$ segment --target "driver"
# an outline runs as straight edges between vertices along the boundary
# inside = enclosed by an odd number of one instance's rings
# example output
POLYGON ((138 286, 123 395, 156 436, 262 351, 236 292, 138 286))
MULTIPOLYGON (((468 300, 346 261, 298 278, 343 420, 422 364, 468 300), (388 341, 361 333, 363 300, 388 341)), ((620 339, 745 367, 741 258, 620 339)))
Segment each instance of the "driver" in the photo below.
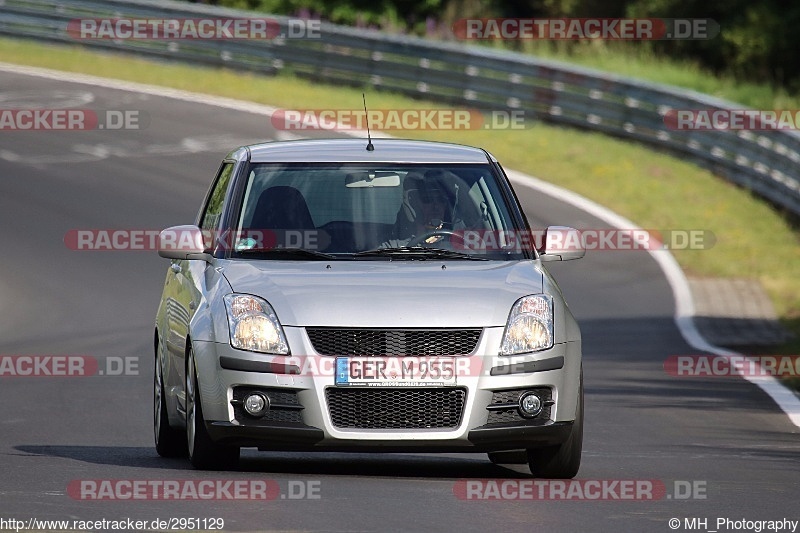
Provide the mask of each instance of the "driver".
POLYGON ((451 207, 446 192, 435 180, 427 179, 416 173, 409 173, 404 180, 403 204, 398 212, 393 232, 393 237, 390 241, 383 243, 381 247, 397 247, 406 246, 416 238, 431 234, 418 244, 434 245, 447 239, 446 235, 435 234, 436 230, 448 229, 452 230, 452 224, 446 222, 451 218, 451 207))

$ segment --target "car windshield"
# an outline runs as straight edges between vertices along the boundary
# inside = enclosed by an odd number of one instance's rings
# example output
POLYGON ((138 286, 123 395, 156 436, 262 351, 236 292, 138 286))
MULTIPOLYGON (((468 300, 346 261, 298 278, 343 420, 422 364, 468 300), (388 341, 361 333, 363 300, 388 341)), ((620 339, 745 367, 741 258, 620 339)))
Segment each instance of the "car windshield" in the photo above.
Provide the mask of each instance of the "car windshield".
POLYGON ((519 232, 491 166, 487 164, 327 164, 286 163, 251 165, 239 215, 232 257, 303 260, 354 259, 363 260, 392 259, 517 260, 527 257, 518 240, 512 237, 519 232))

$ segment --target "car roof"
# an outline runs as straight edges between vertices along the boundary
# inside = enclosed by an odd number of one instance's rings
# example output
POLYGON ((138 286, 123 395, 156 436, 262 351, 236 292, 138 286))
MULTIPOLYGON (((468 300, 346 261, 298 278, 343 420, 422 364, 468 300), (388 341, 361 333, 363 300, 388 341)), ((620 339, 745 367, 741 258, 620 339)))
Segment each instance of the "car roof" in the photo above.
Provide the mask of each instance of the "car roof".
POLYGON ((372 140, 374 151, 367 151, 367 138, 342 138, 267 142, 243 147, 250 151, 250 160, 255 163, 268 162, 347 162, 438 163, 486 163, 489 159, 495 160, 488 152, 475 147, 439 142, 378 138, 372 140))

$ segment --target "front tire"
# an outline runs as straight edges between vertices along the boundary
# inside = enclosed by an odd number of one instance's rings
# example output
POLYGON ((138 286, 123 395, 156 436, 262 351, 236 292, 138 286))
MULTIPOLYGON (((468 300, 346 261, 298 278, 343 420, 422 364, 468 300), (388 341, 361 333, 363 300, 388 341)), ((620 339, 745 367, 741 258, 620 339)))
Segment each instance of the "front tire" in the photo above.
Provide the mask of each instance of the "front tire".
POLYGON ((239 447, 224 446, 213 442, 206 427, 197 385, 198 384, 196 367, 194 359, 193 351, 190 347, 187 356, 186 381, 186 445, 188 449, 190 462, 195 468, 203 470, 226 470, 233 469, 237 466, 240 453, 239 447))
POLYGON ((562 479, 571 479, 577 475, 581 461, 583 433, 583 419, 584 401, 583 376, 581 371, 578 403, 574 422, 569 436, 566 441, 558 445, 528 450, 528 461, 532 474, 537 478, 562 479))
POLYGON ((163 457, 182 457, 186 456, 187 451, 185 438, 181 431, 171 427, 169 421, 166 399, 164 392, 163 377, 160 356, 157 352, 155 357, 154 380, 154 433, 155 447, 158 454, 163 457))

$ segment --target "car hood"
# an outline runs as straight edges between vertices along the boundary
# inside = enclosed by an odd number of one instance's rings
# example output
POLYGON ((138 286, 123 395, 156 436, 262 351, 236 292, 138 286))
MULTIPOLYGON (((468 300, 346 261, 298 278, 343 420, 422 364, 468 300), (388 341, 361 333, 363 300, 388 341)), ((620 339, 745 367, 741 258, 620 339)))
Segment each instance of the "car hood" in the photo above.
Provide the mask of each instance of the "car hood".
POLYGON ((543 278, 536 261, 330 261, 298 261, 228 260, 221 262, 222 271, 235 292, 260 296, 270 302, 283 326, 380 327, 487 327, 505 325, 512 305, 522 296, 542 292, 543 278))

